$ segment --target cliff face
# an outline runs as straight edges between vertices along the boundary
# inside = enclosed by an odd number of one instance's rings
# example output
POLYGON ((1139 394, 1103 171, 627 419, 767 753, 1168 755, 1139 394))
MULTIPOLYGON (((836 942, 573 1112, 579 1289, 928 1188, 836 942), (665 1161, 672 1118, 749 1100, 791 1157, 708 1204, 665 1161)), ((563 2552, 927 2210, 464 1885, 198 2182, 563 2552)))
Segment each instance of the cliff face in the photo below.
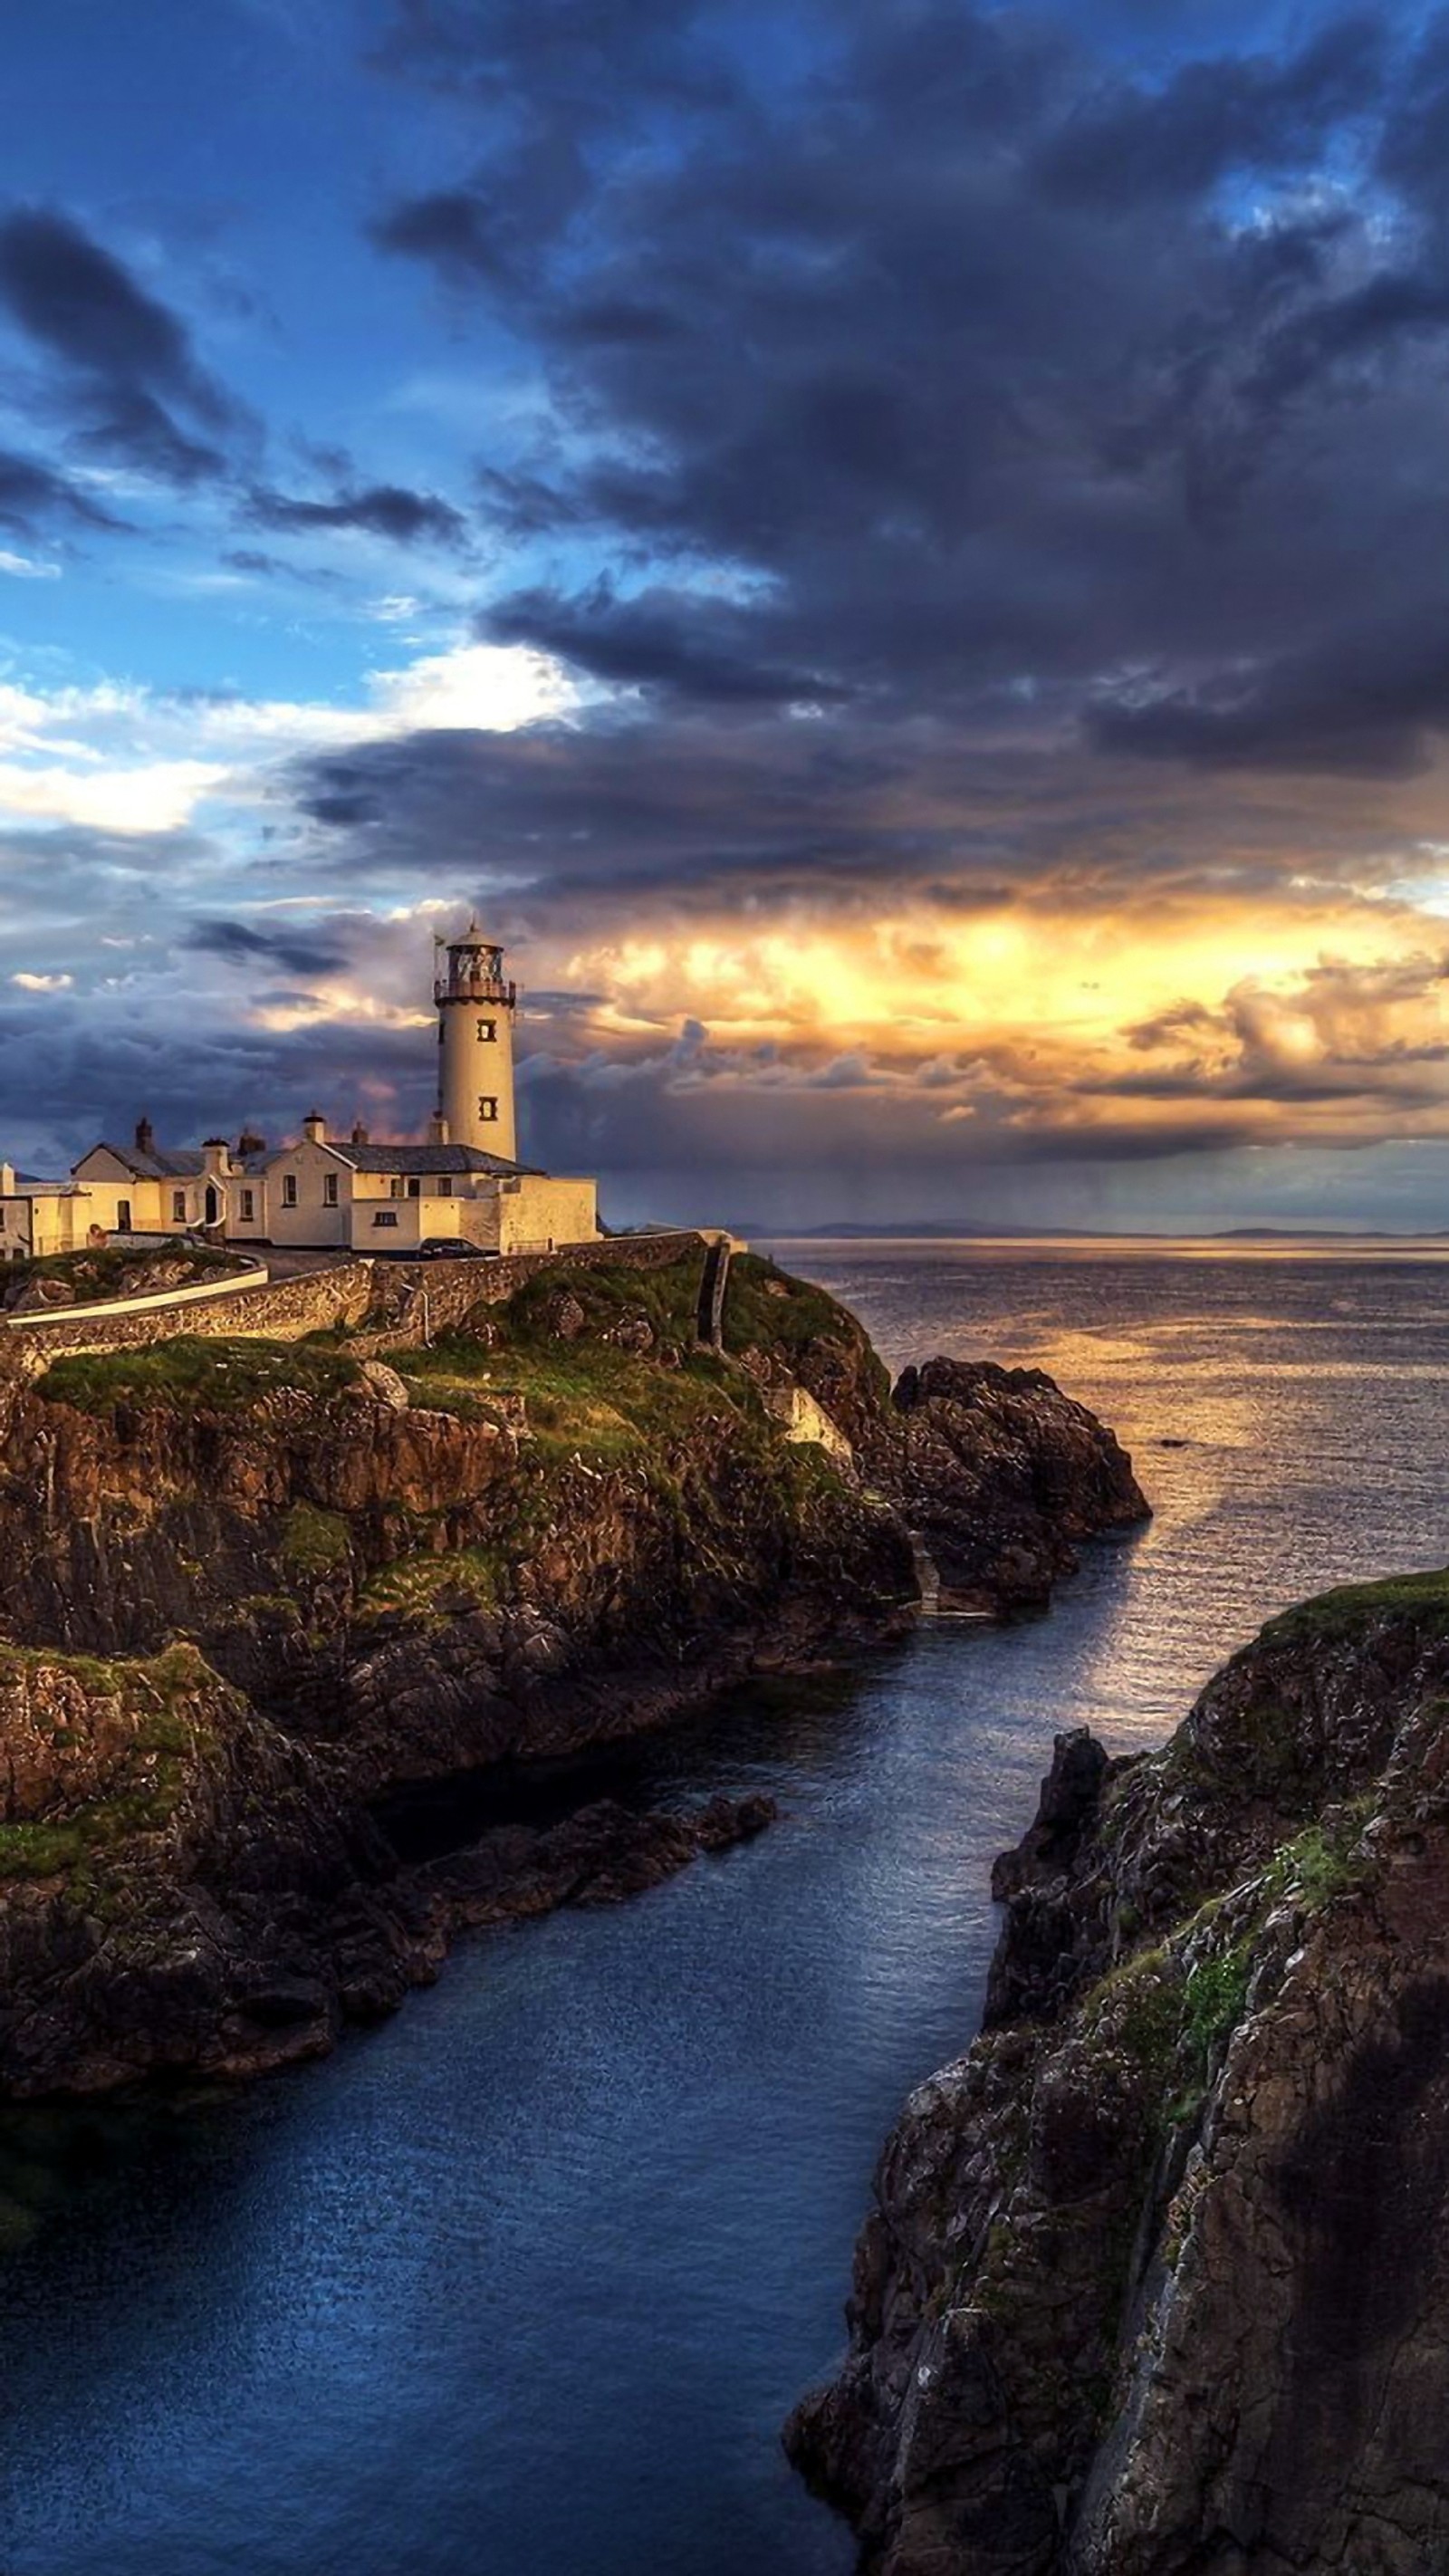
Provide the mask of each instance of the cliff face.
POLYGON ((1059 1739, 1036 1825, 996 1873, 1006 1912, 981 2039, 915 2094, 886 2150, 857 2260, 850 2357, 839 2380, 801 2406, 787 2435, 797 2461, 854 2515, 874 2566, 912 2576, 1243 2576, 1252 2570, 1419 2576, 1449 2553, 1449 2229, 1449 1579, 1435 1576, 1331 1596, 1273 1625, 1212 1684, 1162 1755, 1111 1764, 1086 1733, 1059 1739))
MULTIPOLYGON (((618 1894, 763 1821, 759 1814, 579 1820, 549 1836, 491 1837, 463 1864, 404 1872, 368 1813, 392 1785, 560 1751, 649 1724, 754 1665, 815 1658, 903 1624, 916 1603, 915 1553, 904 1513, 931 1496, 930 1463, 859 1326, 820 1293, 756 1263, 742 1265, 724 1355, 694 1347, 695 1270, 545 1275, 431 1347, 375 1353, 375 1341, 176 1343, 72 1359, 0 1381, 0 1732, 10 1780, 0 1831, 0 1937, 9 1965, 0 2012, 0 2085, 96 2084, 156 2063, 258 2064, 328 2042, 340 2013, 382 2009, 435 1964, 452 1923, 618 1894), (777 1398, 827 1384, 862 1462, 784 1437, 777 1398)), ((1040 1595, 1077 1536, 1145 1509, 1116 1444, 1044 1381, 992 1392, 999 1448, 988 1455, 965 1374, 931 1396, 932 1441, 955 1445, 955 1482, 935 1504, 1000 1607, 1040 1595)))

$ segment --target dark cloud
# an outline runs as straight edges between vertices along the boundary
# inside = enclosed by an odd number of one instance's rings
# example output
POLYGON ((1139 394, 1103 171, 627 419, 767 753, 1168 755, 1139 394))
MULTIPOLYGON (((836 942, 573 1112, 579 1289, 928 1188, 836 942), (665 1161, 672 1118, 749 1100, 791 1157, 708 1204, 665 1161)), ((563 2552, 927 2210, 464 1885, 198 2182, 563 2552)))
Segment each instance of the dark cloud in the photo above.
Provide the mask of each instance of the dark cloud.
POLYGON ((336 944, 298 934, 263 932, 233 919, 221 918, 198 921, 185 936, 182 945, 241 967, 271 966, 300 977, 323 976, 337 972, 346 962, 344 951, 336 944))
POLYGON ((125 523, 104 509, 74 481, 36 460, 0 450, 0 524, 28 536, 53 521, 113 531, 125 523))
POLYGON ((658 588, 624 599, 603 578, 586 593, 572 598, 541 588, 515 594, 497 604, 481 621, 481 631, 495 641, 528 643, 616 685, 662 690, 684 697, 720 702, 835 700, 847 693, 823 672, 775 667, 760 656, 754 621, 748 612, 723 599, 700 603, 679 592, 658 588))
POLYGON ((176 314, 142 287, 122 262, 66 215, 46 208, 20 207, 0 220, 0 298, 27 337, 60 366, 59 390, 73 413, 78 445, 183 486, 220 471, 224 459, 217 438, 238 424, 238 409, 200 365, 185 327, 176 314), (177 412, 193 426, 179 426, 177 412))
POLYGON ((1250 668, 1226 670, 1190 689, 1168 687, 1100 700, 1091 711, 1092 731, 1104 749, 1207 765, 1281 768, 1306 773, 1356 770, 1375 775, 1405 774, 1429 766, 1434 734, 1449 724, 1449 618, 1441 614, 1420 624, 1381 624, 1341 635, 1325 646, 1250 668))
POLYGON ((1038 163, 1047 185, 1078 204, 1127 210, 1159 201, 1201 195, 1232 171, 1270 169, 1278 173, 1310 164, 1336 129, 1370 111, 1382 85, 1387 47, 1383 19, 1356 13, 1319 32, 1298 54, 1286 58, 1232 55, 1188 63, 1160 88, 1110 87, 1073 113, 1045 145, 1038 163))
POLYGON ((257 525, 284 532, 308 533, 320 530, 360 530, 400 544, 433 543, 456 549, 466 541, 467 523, 461 512, 437 496, 388 483, 340 490, 323 500, 299 497, 264 488, 253 488, 247 502, 248 515, 257 525))
MULTIPOLYGON (((654 62, 644 83, 655 148, 641 150, 633 65, 659 31, 657 11, 626 12, 614 46, 593 10, 399 12, 393 55, 477 95, 490 143, 480 166, 386 212, 376 237, 478 297, 535 355, 553 396, 548 437, 482 462, 482 495, 501 538, 589 546, 604 575, 574 586, 534 581, 493 608, 490 631, 555 652, 600 678, 729 707, 805 694, 909 722, 935 711, 966 746, 996 733, 1006 692, 1101 734, 1095 709, 1119 667, 1150 667, 1190 694, 1202 669, 1304 654, 1323 633, 1428 612, 1449 514, 1441 424, 1449 255, 1390 220, 1365 172, 1409 169, 1412 75, 1381 13, 1339 15, 1291 47, 1183 56, 1166 23, 1130 85, 1067 26, 931 0, 907 16, 827 10, 817 35, 771 60, 769 94, 707 71, 718 18, 696 9, 674 19, 689 77, 654 62), (541 116, 550 150, 530 165, 541 116)), ((1393 767, 1403 754, 1383 713, 1371 725, 1393 767)))

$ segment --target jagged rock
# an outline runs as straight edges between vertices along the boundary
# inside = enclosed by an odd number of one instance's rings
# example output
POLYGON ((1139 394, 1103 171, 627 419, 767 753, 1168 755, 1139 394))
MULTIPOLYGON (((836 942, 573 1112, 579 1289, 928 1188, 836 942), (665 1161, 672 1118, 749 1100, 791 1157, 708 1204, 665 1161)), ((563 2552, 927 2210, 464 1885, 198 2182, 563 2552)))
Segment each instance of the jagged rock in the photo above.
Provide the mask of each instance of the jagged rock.
POLYGON ((409 1409, 411 1400, 405 1382, 395 1369, 377 1359, 369 1359, 360 1362, 361 1376, 366 1386, 376 1399, 395 1412, 404 1412, 409 1409))
POLYGON ((1060 1738, 1035 1825, 997 1874, 1008 1903, 982 2038, 914 2095, 885 2151, 857 2261, 850 2355, 838 2380, 798 2408, 786 2436, 798 2464, 853 2515, 883 2576, 1333 2576, 1423 2576, 1449 2553, 1449 1702, 1449 1577, 1340 1594, 1272 1626, 1211 1685, 1163 1754, 1111 1764, 1081 1733, 1060 1738))
MULTIPOLYGON (((678 1344, 579 1276, 579 1293, 546 1282, 526 1313, 522 1348, 536 1359, 542 1327, 575 1339, 588 1314, 631 1346, 575 1355, 584 1391, 572 1419, 543 1368, 533 1409, 473 1354, 459 1379, 444 1346, 413 1375, 343 1350, 184 1344, 41 1371, 0 1353, 0 1623, 31 1657, 0 1673, 0 1964, 8 1957, 10 2019, 0 2027, 0 2086, 97 2085, 156 2064, 244 2068, 328 2045, 342 2015, 387 2010, 442 1954, 441 1897, 400 1877, 368 1813, 396 1785, 561 1753, 654 1725, 750 1671, 817 1662, 904 1626, 918 1596, 907 1508, 970 1514, 960 1537, 982 1597, 1013 1606, 1024 1548, 1042 1582, 1056 1513, 1076 1537, 1145 1507, 1102 1463, 1107 1435, 1042 1379, 993 1385, 984 1413, 972 1373, 899 1410, 861 1327, 817 1290, 773 1280, 744 1355, 715 1355, 685 1384, 678 1344), (136 1678, 182 1636, 196 1659, 195 1724, 172 1739, 136 1678), (837 1422, 864 1460, 801 1458, 759 1399, 787 1384, 805 1392, 795 1414, 837 1422), (973 1422, 990 1414, 990 1451, 968 1475, 973 1422), (950 1458, 950 1494, 932 1498, 932 1459, 950 1458)), ((600 1844, 497 1845, 469 1865, 492 1906, 508 1881, 607 1900, 748 1824, 708 1812, 691 1820, 595 1824, 600 1844)), ((697 1282, 683 1279, 673 1302, 652 1283, 650 1315, 693 1329, 697 1282)))
POLYGON ((583 1334, 587 1325, 586 1311, 581 1301, 568 1290, 560 1292, 551 1299, 545 1311, 545 1319, 549 1332, 560 1340, 571 1341, 583 1334))

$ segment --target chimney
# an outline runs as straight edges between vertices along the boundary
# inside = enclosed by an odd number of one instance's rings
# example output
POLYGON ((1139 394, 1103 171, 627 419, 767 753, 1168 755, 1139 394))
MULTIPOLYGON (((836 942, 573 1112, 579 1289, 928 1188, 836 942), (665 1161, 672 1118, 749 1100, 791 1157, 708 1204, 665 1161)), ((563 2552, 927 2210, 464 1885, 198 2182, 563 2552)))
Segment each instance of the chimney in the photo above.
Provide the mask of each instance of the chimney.
POLYGON ((326 1140, 326 1123, 321 1113, 314 1111, 307 1114, 302 1122, 304 1135, 311 1144, 323 1144, 326 1140))
POLYGON ((427 1142, 433 1146, 446 1145, 449 1141, 448 1123, 441 1110, 437 1109, 430 1115, 427 1142))
POLYGON ((14 1194, 16 1177, 15 1168, 9 1161, 0 1161, 0 1197, 7 1198, 14 1194))
POLYGON ((154 1131, 149 1118, 143 1116, 136 1124, 134 1134, 135 1149, 144 1156, 151 1156, 154 1152, 154 1131))
POLYGON ((208 1176, 214 1178, 224 1178, 230 1171, 230 1150, 226 1138, 210 1137, 203 1141, 203 1168, 208 1176))
POLYGON ((370 1135, 367 1126, 359 1119, 354 1124, 351 1134, 351 1143, 355 1146, 367 1146, 370 1141, 370 1135))
POLYGON ((239 1160, 244 1160, 265 1150, 266 1139, 247 1125, 239 1136, 236 1151, 239 1160))

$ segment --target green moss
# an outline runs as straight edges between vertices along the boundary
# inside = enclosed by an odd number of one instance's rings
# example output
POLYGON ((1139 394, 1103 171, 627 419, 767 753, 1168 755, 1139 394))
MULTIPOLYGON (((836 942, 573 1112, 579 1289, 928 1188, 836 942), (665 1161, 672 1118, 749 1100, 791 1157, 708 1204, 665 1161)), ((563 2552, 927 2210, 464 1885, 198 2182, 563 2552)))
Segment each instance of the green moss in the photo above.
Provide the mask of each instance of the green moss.
POLYGON ((1369 1583, 1339 1587, 1296 1606, 1266 1625, 1258 1643, 1277 1643, 1347 1634, 1383 1615, 1408 1614, 1429 1619, 1436 1627, 1449 1625, 1449 1569, 1398 1575, 1369 1583))
POLYGON ((862 1326, 823 1289, 784 1271, 763 1256, 741 1253, 730 1260, 722 1327, 725 1351, 774 1350, 791 1363, 808 1345, 824 1340, 853 1343, 868 1353, 866 1372, 874 1391, 883 1396, 890 1390, 888 1373, 868 1344, 862 1326))
POLYGON ((299 1574, 320 1576, 345 1564, 350 1557, 351 1535, 349 1524, 342 1515, 301 1501, 290 1508, 282 1525, 281 1552, 283 1562, 299 1574))
POLYGON ((42 1398, 90 1412, 109 1411, 121 1402, 166 1404, 179 1409, 241 1410, 280 1390, 292 1390, 322 1399, 359 1380, 357 1364, 338 1351, 306 1344, 235 1338, 184 1336, 131 1349, 77 1354, 56 1360, 36 1382, 42 1398))
POLYGON ((1252 1968, 1252 1942, 1246 1938, 1198 1965, 1189 1973, 1184 1990, 1183 2033, 1206 2072, 1217 2050, 1242 2020, 1252 1968))
POLYGON ((1366 1793, 1335 1811, 1327 1823, 1314 1823, 1280 1848, 1269 1871, 1269 1884, 1274 1896, 1287 1893, 1295 1896, 1310 1910, 1317 1910, 1339 1894, 1363 1883, 1367 1864, 1350 1856, 1377 1801, 1366 1793))
POLYGON ((686 1349, 695 1342, 705 1256, 702 1248, 653 1270, 560 1263, 537 1273, 503 1305, 490 1314, 507 1341, 522 1346, 556 1343, 550 1317, 565 1293, 583 1310, 582 1338, 595 1340, 627 1320, 643 1315, 658 1343, 686 1349))
POLYGON ((418 1554, 401 1557, 372 1575, 363 1589, 358 1606, 366 1616, 405 1615, 426 1618, 436 1616, 441 1595, 458 1595, 485 1609, 497 1606, 507 1587, 509 1570, 504 1552, 498 1548, 473 1547, 444 1554, 418 1554))
POLYGON ((417 1404, 485 1415, 500 1394, 522 1395, 537 1452, 546 1459, 563 1462, 576 1454, 595 1466, 647 1460, 672 1442, 688 1438, 704 1417, 728 1415, 764 1431, 765 1417, 758 1389, 748 1374, 706 1350, 690 1349, 677 1366, 663 1366, 650 1355, 627 1352, 583 1335, 573 1340, 518 1338, 483 1344, 463 1333, 444 1335, 430 1350, 389 1352, 417 1404))
POLYGON ((90 1697, 123 1702, 122 1717, 130 1721, 130 1741, 120 1749, 117 1771, 107 1793, 64 1816, 0 1824, 0 1878, 69 1876, 73 1895, 89 1897, 99 1892, 92 1873, 96 1861, 139 1835, 160 1830, 175 1810, 186 1778, 186 1760, 214 1740, 198 1691, 216 1679, 195 1647, 181 1641, 154 1658, 113 1660, 6 1646, 0 1649, 0 1674, 19 1665, 63 1671, 79 1682, 90 1697))

